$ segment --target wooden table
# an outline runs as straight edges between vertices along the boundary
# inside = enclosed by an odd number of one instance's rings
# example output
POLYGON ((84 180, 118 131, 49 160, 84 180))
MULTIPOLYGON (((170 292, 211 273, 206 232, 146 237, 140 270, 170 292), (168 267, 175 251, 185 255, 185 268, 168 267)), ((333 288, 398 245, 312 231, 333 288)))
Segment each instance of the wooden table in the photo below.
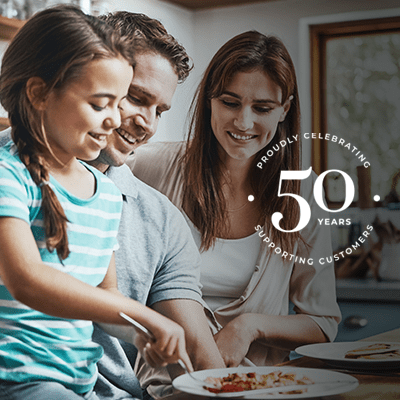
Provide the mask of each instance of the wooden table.
MULTIPOLYGON (((359 385, 355 390, 340 395, 330 396, 324 396, 319 399, 323 400, 396 400, 400 400, 400 369, 387 371, 387 376, 383 375, 383 370, 381 375, 365 374, 367 373, 360 374, 349 372, 349 375, 356 377, 359 381, 359 385)), ((330 367, 323 362, 319 360, 306 357, 304 357, 287 362, 281 365, 308 368, 316 368, 329 369, 330 367)), ((364 339, 362 341, 373 341, 400 342, 400 328, 364 339)))
MULTIPOLYGON (((328 396, 322 396, 311 400, 400 400, 400 369, 396 370, 380 371, 383 375, 363 373, 349 372, 347 373, 355 377, 359 380, 359 386, 352 391, 340 395, 328 396)), ((304 357, 281 364, 283 366, 290 366, 308 368, 334 369, 323 362, 323 361, 307 357, 304 357)), ((400 342, 400 328, 394 330, 367 338, 362 341, 392 342, 400 342)), ((171 400, 213 400, 216 398, 189 395, 183 394, 171 397, 171 400)), ((292 400, 297 400, 294 395, 292 400)))

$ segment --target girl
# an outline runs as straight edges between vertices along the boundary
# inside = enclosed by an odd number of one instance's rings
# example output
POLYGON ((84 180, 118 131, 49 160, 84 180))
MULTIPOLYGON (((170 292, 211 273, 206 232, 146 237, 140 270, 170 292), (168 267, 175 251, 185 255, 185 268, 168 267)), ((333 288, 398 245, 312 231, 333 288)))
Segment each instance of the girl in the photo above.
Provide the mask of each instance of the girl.
POLYGON ((336 302, 333 264, 319 264, 318 259, 331 253, 329 229, 319 226, 317 219, 327 217, 316 204, 312 192, 314 176, 306 180, 280 180, 281 171, 301 170, 299 139, 300 127, 300 112, 295 71, 290 55, 282 42, 278 38, 251 31, 236 36, 223 45, 213 58, 206 70, 195 98, 191 133, 186 146, 181 143, 153 143, 140 147, 129 162, 136 176, 168 196, 184 213, 196 242, 202 253, 201 278, 203 297, 215 318, 211 318, 215 333, 214 337, 227 366, 235 366, 250 361, 258 365, 272 365, 288 360, 289 351, 302 344, 322 342, 335 339, 340 312, 336 302), (278 196, 278 187, 281 193, 299 195, 307 201, 312 211, 312 219, 303 230, 295 232, 284 232, 272 226, 271 217, 278 210, 285 216, 279 225, 285 230, 293 230, 299 219, 299 204, 290 196, 278 196), (264 157, 269 159, 262 169, 256 166, 264 157), (289 315, 289 301, 293 303, 296 315, 289 315), (252 194, 254 201, 247 200, 252 194), (288 145, 282 147, 282 140, 288 145))
POLYGON ((0 98, 3 106, 8 111, 12 129, 12 140, 0 152, 0 399, 62 399, 97 398, 92 391, 97 376, 96 363, 102 355, 102 349, 91 341, 92 321, 119 324, 127 324, 119 315, 120 310, 136 319, 150 330, 156 339, 148 344, 142 336, 135 342, 152 362, 162 365, 182 359, 191 368, 185 348, 184 335, 181 327, 139 303, 124 297, 117 291, 113 251, 117 248, 116 237, 122 203, 120 194, 109 179, 77 158, 92 161, 106 144, 106 137, 120 125, 119 103, 125 97, 133 75, 131 49, 104 23, 70 6, 61 6, 39 12, 23 26, 4 54, 0 80, 0 98))

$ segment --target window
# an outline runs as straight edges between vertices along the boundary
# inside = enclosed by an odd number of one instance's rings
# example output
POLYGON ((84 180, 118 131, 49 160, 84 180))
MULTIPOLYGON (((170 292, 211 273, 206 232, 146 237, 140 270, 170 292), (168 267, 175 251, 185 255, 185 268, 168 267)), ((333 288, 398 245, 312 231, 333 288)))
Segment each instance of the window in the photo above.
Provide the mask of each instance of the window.
MULTIPOLYGON (((312 132, 331 135, 328 140, 313 140, 313 167, 317 174, 332 168, 344 171, 350 175, 356 187, 355 201, 373 204, 371 198, 376 194, 382 200, 374 205, 380 205, 390 191, 400 168, 400 17, 324 24, 310 26, 312 60, 312 132), (333 141, 333 136, 337 136, 337 142, 333 141), (362 181, 359 191, 357 184, 362 181), (362 196, 358 200, 358 192, 362 196)), ((340 206, 344 199, 344 180, 340 174, 330 173, 325 180, 325 186, 328 202, 340 206)))

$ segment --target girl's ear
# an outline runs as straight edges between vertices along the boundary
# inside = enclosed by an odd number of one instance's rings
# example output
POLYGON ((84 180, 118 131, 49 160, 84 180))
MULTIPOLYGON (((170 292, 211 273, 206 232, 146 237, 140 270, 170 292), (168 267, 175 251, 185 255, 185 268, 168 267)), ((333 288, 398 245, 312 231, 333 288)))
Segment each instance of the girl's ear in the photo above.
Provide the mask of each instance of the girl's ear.
POLYGON ((47 103, 46 98, 46 90, 47 86, 43 79, 39 77, 32 77, 27 80, 26 86, 26 93, 29 100, 32 105, 35 109, 39 111, 43 111, 46 107, 47 103))
POLYGON ((283 105, 283 111, 280 117, 279 122, 283 122, 284 121, 289 110, 290 108, 292 98, 293 100, 293 95, 291 95, 286 101, 283 105))

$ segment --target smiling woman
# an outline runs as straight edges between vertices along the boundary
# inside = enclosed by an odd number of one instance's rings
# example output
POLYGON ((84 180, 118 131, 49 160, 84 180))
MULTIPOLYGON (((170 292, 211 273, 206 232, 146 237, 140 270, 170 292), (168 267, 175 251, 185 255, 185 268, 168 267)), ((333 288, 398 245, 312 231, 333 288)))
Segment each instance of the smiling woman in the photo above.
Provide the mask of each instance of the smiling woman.
POLYGON ((300 172, 300 114, 296 78, 293 63, 284 45, 278 38, 251 31, 238 35, 221 47, 211 61, 205 72, 192 107, 193 114, 187 143, 150 143, 139 148, 130 162, 135 175, 168 196, 182 211, 190 227, 196 243, 202 252, 201 281, 203 285, 203 295, 214 331, 214 337, 227 366, 246 364, 249 360, 257 365, 272 365, 288 359, 289 351, 301 344, 334 340, 340 318, 340 312, 336 302, 333 263, 320 264, 317 260, 332 254, 329 227, 318 225, 318 218, 327 218, 326 213, 316 205, 312 190, 316 175, 303 181, 281 178, 281 171, 300 172), (301 213, 295 200, 300 196, 310 205, 312 219, 302 231, 287 232, 297 225, 301 213), (272 224, 271 215, 279 210, 284 216, 279 229, 272 224), (295 315, 289 315, 289 301, 294 304, 295 315), (263 240, 256 231, 261 228, 268 240, 263 240))
POLYGON ((278 87, 264 71, 253 71, 251 72, 238 72, 232 79, 222 94, 217 98, 211 99, 211 128, 216 138, 223 150, 220 154, 221 161, 227 164, 230 158, 238 160, 251 160, 273 139, 279 122, 283 122, 290 107, 290 97, 282 106, 282 90, 278 87))

